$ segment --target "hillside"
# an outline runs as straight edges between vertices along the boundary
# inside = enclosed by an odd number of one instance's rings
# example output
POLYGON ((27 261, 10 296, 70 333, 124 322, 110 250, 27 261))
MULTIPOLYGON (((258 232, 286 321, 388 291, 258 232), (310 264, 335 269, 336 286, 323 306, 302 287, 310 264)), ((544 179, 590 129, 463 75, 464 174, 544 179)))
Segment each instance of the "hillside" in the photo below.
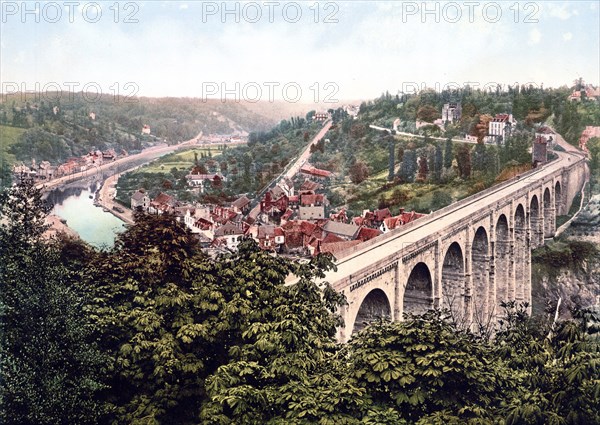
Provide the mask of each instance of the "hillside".
POLYGON ((427 213, 520 173, 531 167, 531 146, 536 126, 548 122, 571 143, 578 146, 579 136, 586 125, 600 125, 600 107, 596 101, 570 102, 567 97, 572 91, 567 87, 544 89, 523 86, 501 91, 484 91, 466 87, 459 90, 436 92, 432 90, 424 90, 416 94, 393 95, 386 93, 371 101, 361 103, 357 118, 349 117, 342 109, 332 110, 335 124, 309 160, 316 166, 336 173, 336 178, 329 187, 328 196, 333 208, 345 207, 350 215, 360 214, 366 208, 392 208, 393 212, 401 208, 427 213), (487 121, 497 113, 512 113, 517 121, 509 136, 500 145, 451 142, 449 138, 477 137, 487 135, 487 121), (442 126, 425 125, 417 129, 416 121, 433 122, 441 117, 442 106, 449 102, 461 102, 463 115, 453 123, 446 121, 442 126), (369 128, 373 125, 391 129, 395 120, 399 134, 392 135, 369 128))
POLYGON ((321 123, 296 116, 285 119, 268 131, 250 132, 247 144, 230 147, 226 145, 221 145, 197 148, 184 152, 168 155, 136 170, 125 174, 119 179, 117 195, 117 199, 125 205, 129 205, 130 198, 137 189, 144 188, 152 197, 163 191, 183 201, 201 201, 219 203, 236 197, 241 193, 257 193, 283 171, 290 161, 306 146, 308 142, 321 127, 321 123), (223 184, 216 187, 207 187, 202 195, 190 192, 185 177, 190 171, 195 166, 200 174, 209 173, 221 173, 225 178, 223 184))
POLYGON ((251 111, 240 103, 232 102, 208 101, 204 102, 200 99, 180 98, 144 98, 126 99, 105 95, 91 102, 91 95, 80 93, 60 96, 56 93, 34 94, 23 94, 3 95, 0 105, 0 120, 3 136, 1 154, 2 163, 11 163, 16 160, 28 163, 33 159, 37 161, 47 160, 55 164, 73 156, 81 156, 93 150, 114 149, 118 152, 124 150, 130 153, 139 151, 143 148, 160 142, 175 143, 193 138, 201 132, 205 134, 247 134, 253 131, 267 130, 275 125, 279 120, 251 111), (144 126, 150 127, 150 134, 141 134, 144 126))
POLYGON ((13 127, 4 125, 0 125, 0 172, 3 175, 9 172, 10 166, 15 160, 14 155, 8 151, 10 151, 11 146, 15 144, 26 130, 21 128, 13 127))

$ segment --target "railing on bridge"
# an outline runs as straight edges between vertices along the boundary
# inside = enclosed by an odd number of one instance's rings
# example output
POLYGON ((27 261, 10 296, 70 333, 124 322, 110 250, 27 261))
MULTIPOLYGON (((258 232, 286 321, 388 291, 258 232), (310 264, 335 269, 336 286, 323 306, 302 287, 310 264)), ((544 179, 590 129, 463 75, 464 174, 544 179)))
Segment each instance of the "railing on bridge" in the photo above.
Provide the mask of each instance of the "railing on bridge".
MULTIPOLYGON (((343 260, 355 253, 390 239, 395 238, 423 225, 428 222, 443 216, 452 211, 463 207, 484 198, 493 193, 501 190, 513 184, 517 181, 522 181, 530 176, 541 172, 550 165, 554 164, 556 160, 541 167, 535 168, 525 172, 514 178, 493 186, 475 194, 462 199, 454 203, 433 212, 412 222, 365 242, 340 252, 337 258, 338 261, 343 260)), ((586 155, 579 152, 568 152, 569 155, 575 154, 580 157, 568 167, 564 166, 560 168, 561 172, 577 164, 586 160, 586 155)))

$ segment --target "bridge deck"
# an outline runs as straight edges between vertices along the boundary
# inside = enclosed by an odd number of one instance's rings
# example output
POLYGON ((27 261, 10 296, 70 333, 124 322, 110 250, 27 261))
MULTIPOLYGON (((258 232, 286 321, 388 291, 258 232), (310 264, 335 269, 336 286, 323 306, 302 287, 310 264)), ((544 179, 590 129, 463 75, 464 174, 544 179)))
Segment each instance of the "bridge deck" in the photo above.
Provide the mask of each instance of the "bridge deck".
POLYGON ((336 290, 342 290, 348 283, 348 278, 355 274, 365 267, 387 259, 401 251, 408 253, 416 242, 420 241, 476 214, 498 200, 502 200, 543 180, 568 166, 572 166, 581 161, 585 161, 585 156, 579 151, 570 149, 566 152, 556 152, 558 159, 538 168, 523 174, 519 177, 495 186, 484 191, 464 199, 407 225, 358 246, 352 250, 341 253, 340 258, 336 261, 337 271, 328 272, 324 280, 330 282, 336 290))

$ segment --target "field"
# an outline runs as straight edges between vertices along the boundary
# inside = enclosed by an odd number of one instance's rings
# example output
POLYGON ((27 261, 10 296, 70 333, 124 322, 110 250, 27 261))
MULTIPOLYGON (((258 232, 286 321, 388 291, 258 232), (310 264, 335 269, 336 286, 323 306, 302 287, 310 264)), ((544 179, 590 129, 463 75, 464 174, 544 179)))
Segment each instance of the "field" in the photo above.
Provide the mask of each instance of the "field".
POLYGON ((199 160, 204 156, 211 156, 214 158, 221 154, 221 150, 216 147, 196 148, 168 155, 165 156, 147 165, 140 168, 139 170, 148 173, 159 173, 171 170, 172 168, 176 168, 179 170, 191 170, 194 164, 194 162, 196 153, 199 160))
POLYGON ((5 163, 12 164, 15 162, 15 158, 12 154, 8 153, 9 147, 18 140, 18 138, 27 130, 15 127, 0 125, 0 165, 5 163))

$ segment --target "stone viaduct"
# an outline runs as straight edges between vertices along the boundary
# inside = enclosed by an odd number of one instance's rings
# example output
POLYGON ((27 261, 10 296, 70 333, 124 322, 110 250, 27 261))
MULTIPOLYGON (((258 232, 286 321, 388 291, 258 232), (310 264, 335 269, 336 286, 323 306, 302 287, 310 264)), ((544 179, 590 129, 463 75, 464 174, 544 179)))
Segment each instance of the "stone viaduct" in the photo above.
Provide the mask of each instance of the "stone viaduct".
POLYGON ((340 309, 345 325, 338 330, 338 341, 345 342, 369 322, 382 317, 397 321, 402 320, 403 313, 421 313, 430 308, 449 308, 455 319, 467 326, 494 323, 500 312, 499 302, 508 300, 531 301, 531 250, 543 244, 545 239, 554 237, 556 217, 567 213, 574 198, 581 189, 589 174, 585 156, 573 149, 567 152, 556 152, 559 158, 511 180, 464 199, 418 220, 342 253, 336 263, 337 271, 327 273, 325 280, 347 297, 348 305, 340 309))

